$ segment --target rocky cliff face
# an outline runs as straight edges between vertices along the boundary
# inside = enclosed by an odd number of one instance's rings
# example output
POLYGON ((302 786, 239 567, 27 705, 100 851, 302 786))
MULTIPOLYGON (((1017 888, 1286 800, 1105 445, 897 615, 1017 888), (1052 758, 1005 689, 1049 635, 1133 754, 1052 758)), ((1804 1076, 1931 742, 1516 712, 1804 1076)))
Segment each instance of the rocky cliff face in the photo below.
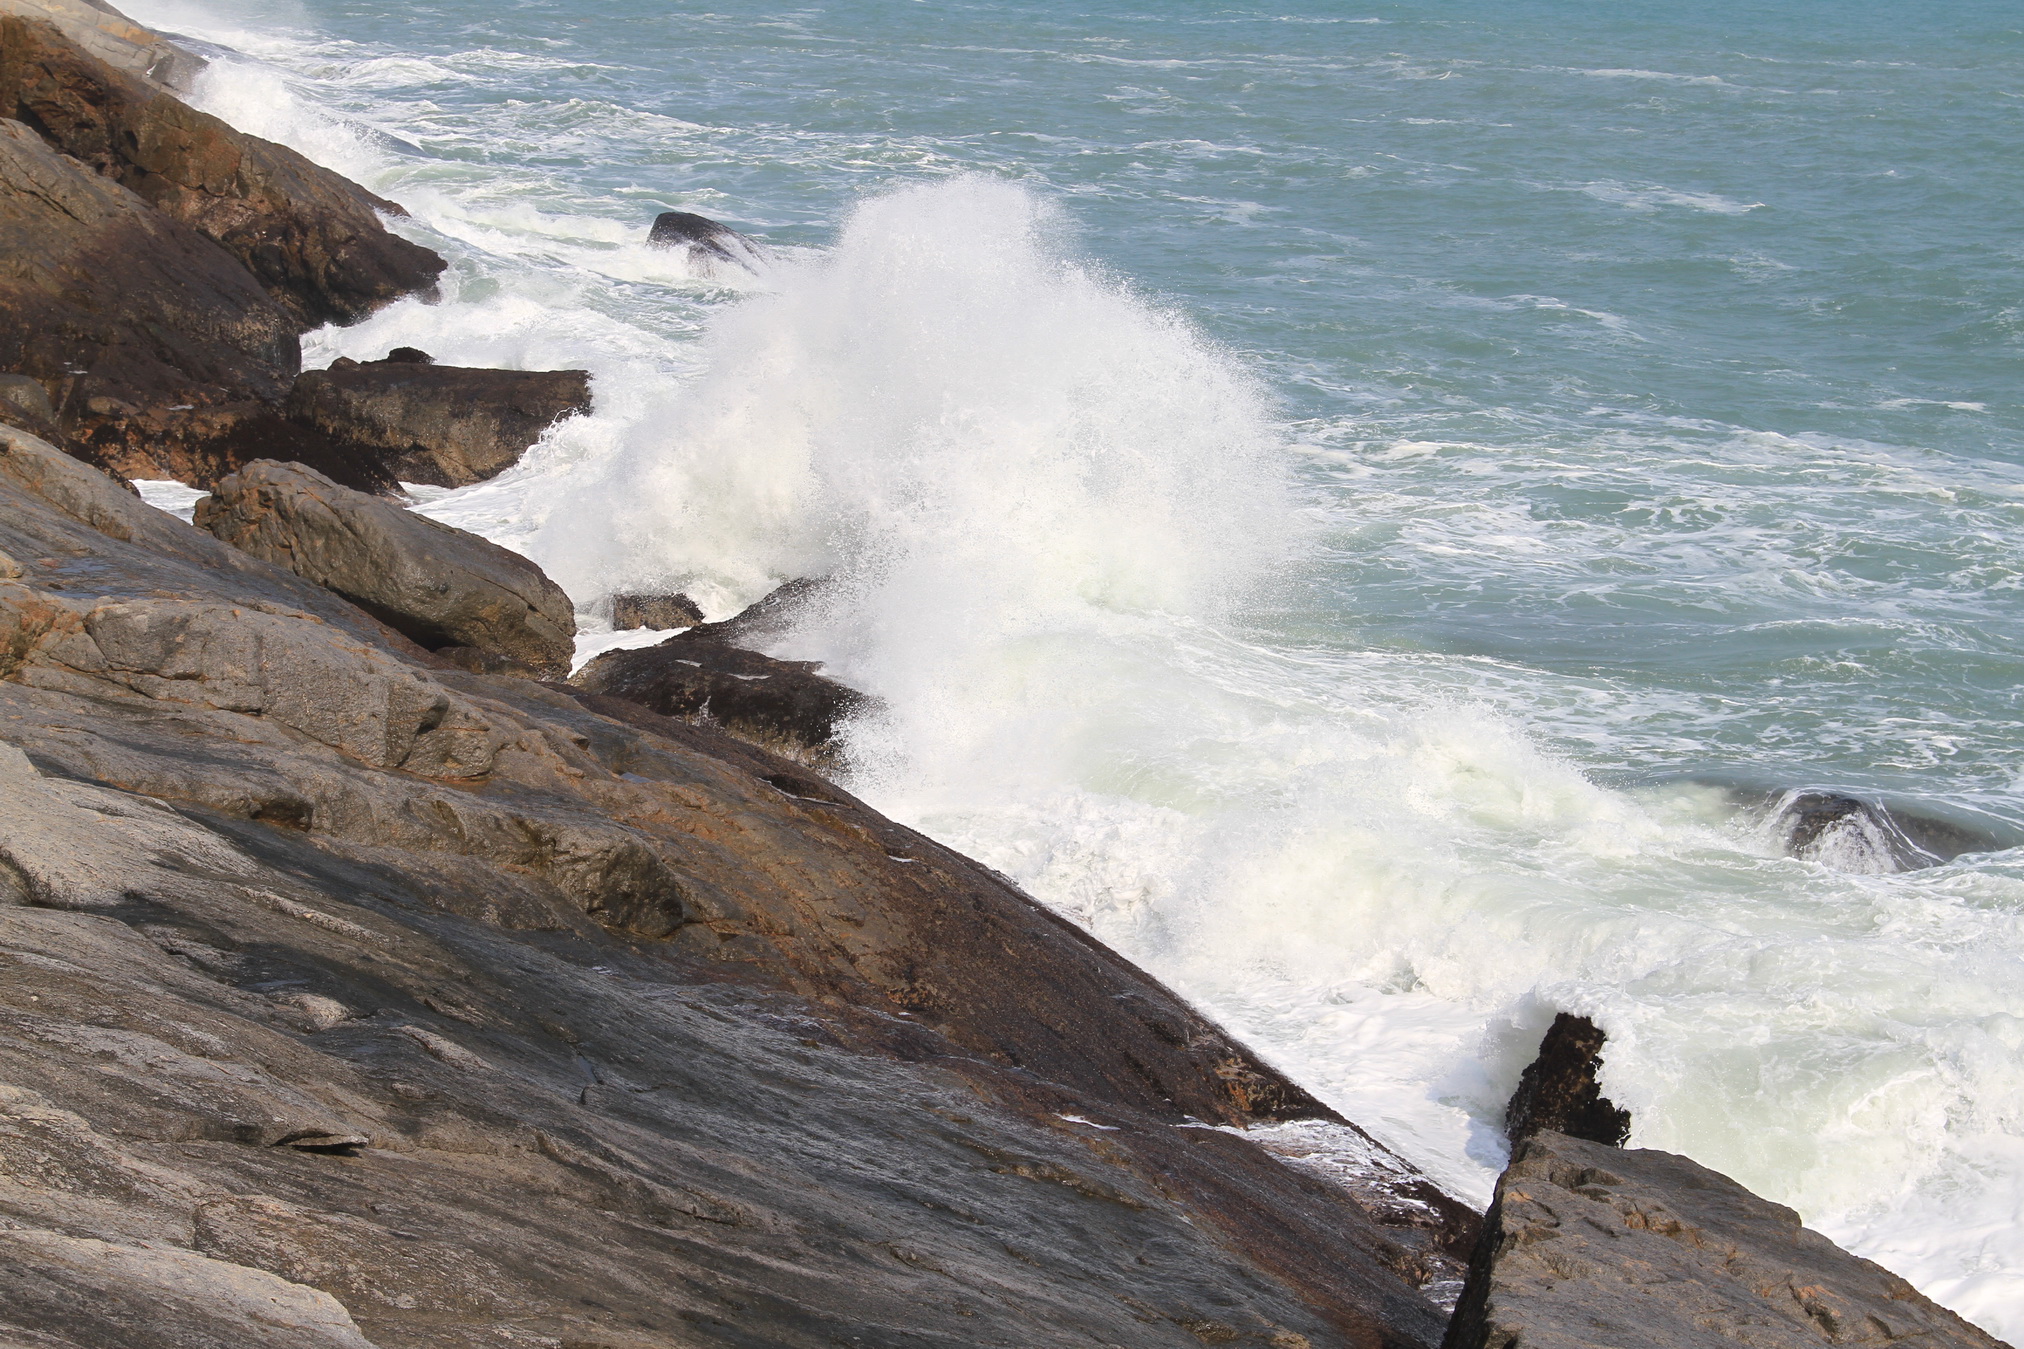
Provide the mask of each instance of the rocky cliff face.
POLYGON ((0 1319, 43 1345, 166 1345, 271 1343, 464 1346, 515 1335, 587 1345, 1052 1344, 1434 1345, 1444 1317, 1417 1287, 1455 1270, 1472 1218, 1397 1163, 1360 1196, 1291 1169, 1229 1127, 1302 1117, 1355 1132, 1160 986, 975 865, 894 824, 792 763, 619 701, 449 668, 336 596, 146 507, 91 470, 16 432, 0 432, 0 654, 0 767, 1 1155, 0 1319))

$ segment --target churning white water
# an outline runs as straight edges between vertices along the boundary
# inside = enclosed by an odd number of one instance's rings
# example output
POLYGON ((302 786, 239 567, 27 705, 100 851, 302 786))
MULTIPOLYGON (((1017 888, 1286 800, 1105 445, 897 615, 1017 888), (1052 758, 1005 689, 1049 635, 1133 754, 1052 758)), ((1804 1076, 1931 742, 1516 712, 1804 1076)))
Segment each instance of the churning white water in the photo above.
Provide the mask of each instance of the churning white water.
MULTIPOLYGON (((721 618, 791 577, 832 578, 775 653, 817 659, 884 706, 850 730, 851 785, 880 807, 998 868, 1170 982, 1463 1197, 1482 1202, 1502 1161, 1501 1106, 1554 1011, 1586 1012, 1609 1029, 1605 1089, 1635 1114, 1634 1143, 1680 1150, 1733 1175, 2001 1334, 2024 1332, 2024 863, 1999 849, 1905 872, 1853 816, 1802 859, 1722 782, 1916 795, 1952 819, 2024 820, 2013 743, 2024 474, 1958 427, 1993 406, 1897 372, 1855 389, 1865 350, 1853 337, 1765 395, 1697 325, 1713 272, 1750 287, 1830 285, 1780 183, 1677 168, 1692 190, 1559 159, 1570 127, 1663 116, 1705 96, 1704 139, 1733 128, 1750 70, 1660 80, 1658 57, 1627 51, 1596 70, 1539 57, 1505 74, 1566 115, 1499 152, 1524 166, 1510 198, 1487 197, 1464 140, 1387 169, 1316 96, 1467 100, 1439 62, 1375 57, 1315 26, 1293 51, 1223 68, 1225 35, 1200 36, 1182 76, 1137 67, 1076 108, 1112 48, 1148 39, 1123 18, 1069 16, 1045 133, 861 131, 861 105, 796 104, 807 131, 763 119, 748 100, 802 59, 870 101, 953 119, 927 71, 974 59, 948 46, 886 99, 909 18, 863 52, 810 16, 769 18, 765 44, 743 18, 695 18, 653 66, 582 34, 476 38, 453 24, 421 47, 182 12, 165 19, 263 58, 220 61, 204 94, 216 111, 355 174, 415 212, 401 228, 451 257, 440 304, 411 301, 310 342, 310 364, 415 344, 452 363, 592 369, 598 410, 557 427, 516 470, 422 508, 530 553, 577 598, 594 647, 603 597, 634 586, 683 588, 721 618), (1544 256, 1578 233, 1586 278, 1617 248, 1643 249, 1609 289, 1395 275, 1428 234, 1417 193, 1439 193, 1439 230, 1476 211, 1508 251, 1544 256), (642 242, 654 209, 720 213, 764 236, 774 259, 757 277, 704 276, 642 242), (1116 144, 1107 117, 1160 120, 1200 78, 1259 115, 1218 142, 1148 131, 1116 144), (743 82, 696 71, 679 117, 653 82, 702 42, 743 82), (1317 166, 1370 189, 1339 210, 1376 244, 1310 213, 1317 166), (1865 408, 1825 431, 1785 422, 1803 375, 1812 409, 1865 408), (1381 351, 1355 325, 1414 335, 1381 351)), ((1504 103, 1420 122, 1495 132, 1504 103)), ((1002 46, 967 89, 1009 100, 1002 46)), ((1834 306, 1808 291, 1767 306, 1781 312, 1834 306)), ((1439 266, 1486 266, 1459 241, 1439 266)))

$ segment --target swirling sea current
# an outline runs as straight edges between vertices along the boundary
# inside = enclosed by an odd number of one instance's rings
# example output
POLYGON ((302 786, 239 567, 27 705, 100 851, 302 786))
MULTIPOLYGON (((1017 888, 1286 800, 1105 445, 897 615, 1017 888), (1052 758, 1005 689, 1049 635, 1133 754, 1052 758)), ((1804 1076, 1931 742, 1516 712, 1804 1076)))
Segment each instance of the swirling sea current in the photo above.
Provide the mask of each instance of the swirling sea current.
POLYGON ((720 618, 795 575, 836 579, 777 653, 819 659, 886 706, 850 731, 850 784, 878 806, 997 867, 1158 974, 1462 1196, 1483 1203, 1502 1160, 1501 1105, 1555 1010, 1588 1013, 1610 1032, 1603 1086, 1635 1114, 1634 1144, 1679 1150, 1735 1176, 1999 1335, 2024 1340, 2024 370, 2023 26, 2013 5, 1494 3, 1071 6, 1051 0, 852 4, 135 0, 133 16, 200 42, 215 57, 197 101, 401 201, 400 229, 451 259, 441 293, 308 340, 309 365, 414 344, 451 363, 593 370, 597 411, 559 426, 508 475, 422 507, 534 555, 580 602, 588 650, 614 641, 599 602, 630 586, 682 587, 720 618), (1944 828, 1939 864, 1900 870, 1855 835, 1788 857, 1772 804, 1797 789, 1860 797, 1944 828), (644 240, 656 212, 705 213, 761 240, 772 264, 710 273, 644 240))

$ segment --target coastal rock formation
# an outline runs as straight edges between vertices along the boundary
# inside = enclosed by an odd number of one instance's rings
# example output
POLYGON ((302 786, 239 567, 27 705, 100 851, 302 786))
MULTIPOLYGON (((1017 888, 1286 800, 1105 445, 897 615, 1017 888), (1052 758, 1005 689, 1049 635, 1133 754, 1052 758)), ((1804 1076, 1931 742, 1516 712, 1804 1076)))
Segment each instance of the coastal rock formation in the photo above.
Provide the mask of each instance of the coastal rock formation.
POLYGON ((78 47, 100 62, 179 93, 187 93, 208 63, 202 57, 137 24, 102 0, 0 0, 0 14, 47 21, 78 47))
POLYGON ((766 253, 755 241, 723 224, 690 212, 664 212, 657 217, 649 233, 649 244, 656 247, 685 250, 690 264, 700 276, 713 276, 724 266, 733 266, 753 273, 766 263, 766 253))
POLYGON ((624 631, 641 629, 658 630, 686 629, 703 624, 704 616, 699 606, 685 594, 619 594, 612 598, 612 623, 615 630, 624 631))
POLYGON ((2003 1349, 1999 1342, 1923 1297, 1905 1281, 1803 1227, 1797 1214, 1684 1157, 1653 1150, 1619 1149, 1543 1130, 1519 1145, 1499 1185, 1444 1349, 1716 1349, 1811 1349, 1831 1345, 1916 1345, 1924 1349, 2003 1349))
POLYGON ((513 465, 550 425, 562 417, 591 410, 590 378, 586 370, 518 371, 447 366, 391 356, 384 362, 344 362, 299 376, 282 409, 287 419, 351 450, 351 458, 384 464, 401 481, 455 488, 485 480, 513 465))
POLYGON ((988 872, 764 751, 617 699, 449 668, 327 590, 155 511, 51 446, 0 431, 0 666, 0 865, 0 1337, 48 1349, 262 1344, 441 1349, 514 1341, 610 1346, 964 1345, 1432 1349, 1444 1318, 1418 1287, 1453 1276, 1473 1234, 1472 1217, 1140 971, 988 872), (1377 1166, 1361 1190, 1283 1164, 1242 1131, 1298 1118, 1337 1131, 1377 1166))
POLYGON ((126 187, 166 215, 219 244, 251 272, 302 329, 359 318, 394 299, 432 284, 445 265, 439 255, 387 232, 379 216, 404 214, 400 208, 279 144, 246 135, 155 86, 93 58, 49 23, 0 17, 0 115, 28 125, 61 152, 126 187))
POLYGON ((520 667, 543 678, 567 675, 573 652, 574 614, 568 597, 529 561, 483 539, 342 486, 301 465, 259 461, 226 478, 195 509, 195 524, 238 549, 286 568, 345 597, 431 651, 467 650, 482 668, 520 667))
MULTIPOLYGON (((61 421, 121 423, 142 417, 141 407, 219 402, 251 396, 280 397, 299 362, 295 323, 238 262, 209 238, 152 208, 130 190, 57 152, 19 121, 0 121, 0 251, 9 261, 0 283, 0 369, 36 379, 61 421)), ((9 36, 19 20, 0 20, 0 39, 9 36)))
POLYGON ((1560 1012, 1545 1034, 1535 1060, 1526 1068, 1506 1110, 1505 1133, 1514 1145, 1544 1129, 1614 1147, 1622 1145, 1629 1135, 1631 1116, 1602 1095, 1597 1079, 1605 1035, 1590 1019, 1560 1012))

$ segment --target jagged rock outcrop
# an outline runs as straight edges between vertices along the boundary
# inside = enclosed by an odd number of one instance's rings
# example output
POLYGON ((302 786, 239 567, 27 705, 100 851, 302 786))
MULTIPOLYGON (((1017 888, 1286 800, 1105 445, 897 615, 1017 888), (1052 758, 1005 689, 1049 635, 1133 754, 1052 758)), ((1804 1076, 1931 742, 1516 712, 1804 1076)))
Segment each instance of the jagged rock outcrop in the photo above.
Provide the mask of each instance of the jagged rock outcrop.
POLYGON ((1589 1019, 1560 1012, 1545 1034, 1534 1061, 1526 1068, 1506 1110, 1505 1133, 1514 1145, 1540 1131, 1550 1130, 1609 1146, 1621 1146, 1629 1135, 1631 1115, 1603 1096, 1597 1078, 1606 1034, 1589 1019))
MULTIPOLYGON (((0 255, 8 260, 0 281, 0 370, 34 377, 50 397, 56 419, 72 424, 129 422, 144 418, 143 407, 209 404, 255 396, 279 398, 300 362, 295 324, 235 259, 211 240, 153 208, 130 190, 58 153, 19 121, 0 121, 0 255)), ((0 38, 6 35, 15 20, 0 20, 0 38)))
POLYGON ((0 16, 0 114, 30 126, 57 149, 128 188, 162 213, 212 239, 241 262, 303 329, 357 319, 396 298, 431 285, 445 266, 439 255, 386 231, 380 214, 404 214, 400 208, 283 146, 243 133, 130 74, 96 60, 47 22, 0 16))
POLYGON ((2003 1349, 1999 1342, 1923 1297, 1905 1281, 1803 1227, 1797 1214, 1682 1156, 1653 1150, 1620 1149, 1543 1130, 1519 1145, 1501 1180, 1444 1349, 1811 1349, 1831 1345, 1916 1345, 1923 1349, 2003 1349))
POLYGON ((574 649, 575 616, 569 598, 531 562, 489 541, 337 484, 303 465, 258 461, 223 480, 195 508, 195 525, 241 550, 281 566, 348 599, 429 650, 495 672, 522 670, 544 678, 567 675, 574 649))
POLYGON ((305 372, 298 378, 283 407, 283 416, 348 449, 352 458, 382 463, 401 481, 455 488, 488 479, 514 464, 559 418, 591 409, 590 376, 585 370, 519 371, 448 366, 393 357, 376 362, 339 362, 326 371, 305 372))
POLYGON ((618 631, 645 629, 654 630, 676 630, 694 627, 704 623, 704 615, 699 606, 685 594, 619 594, 611 597, 612 625, 618 631))
POLYGON ((0 550, 20 575, 0 586, 0 743, 0 842, 0 1336, 48 1349, 265 1343, 460 1349, 514 1339, 600 1346, 1065 1345, 1431 1348, 1443 1319, 1416 1286, 1453 1273, 1470 1218, 1391 1158, 1366 1194, 1286 1166, 1235 1130, 1298 1117, 1385 1154, 1148 977, 980 868, 762 750, 614 699, 449 668, 321 587, 151 510, 99 474, 18 433, 0 431, 0 550), (290 688, 295 671, 324 669, 369 691, 329 707, 290 688))
POLYGON ((714 220, 690 212, 664 212, 657 217, 650 229, 648 243, 654 247, 683 250, 696 274, 706 277, 716 275, 725 267, 735 267, 747 272, 756 272, 766 264, 766 251, 752 239, 714 220))

